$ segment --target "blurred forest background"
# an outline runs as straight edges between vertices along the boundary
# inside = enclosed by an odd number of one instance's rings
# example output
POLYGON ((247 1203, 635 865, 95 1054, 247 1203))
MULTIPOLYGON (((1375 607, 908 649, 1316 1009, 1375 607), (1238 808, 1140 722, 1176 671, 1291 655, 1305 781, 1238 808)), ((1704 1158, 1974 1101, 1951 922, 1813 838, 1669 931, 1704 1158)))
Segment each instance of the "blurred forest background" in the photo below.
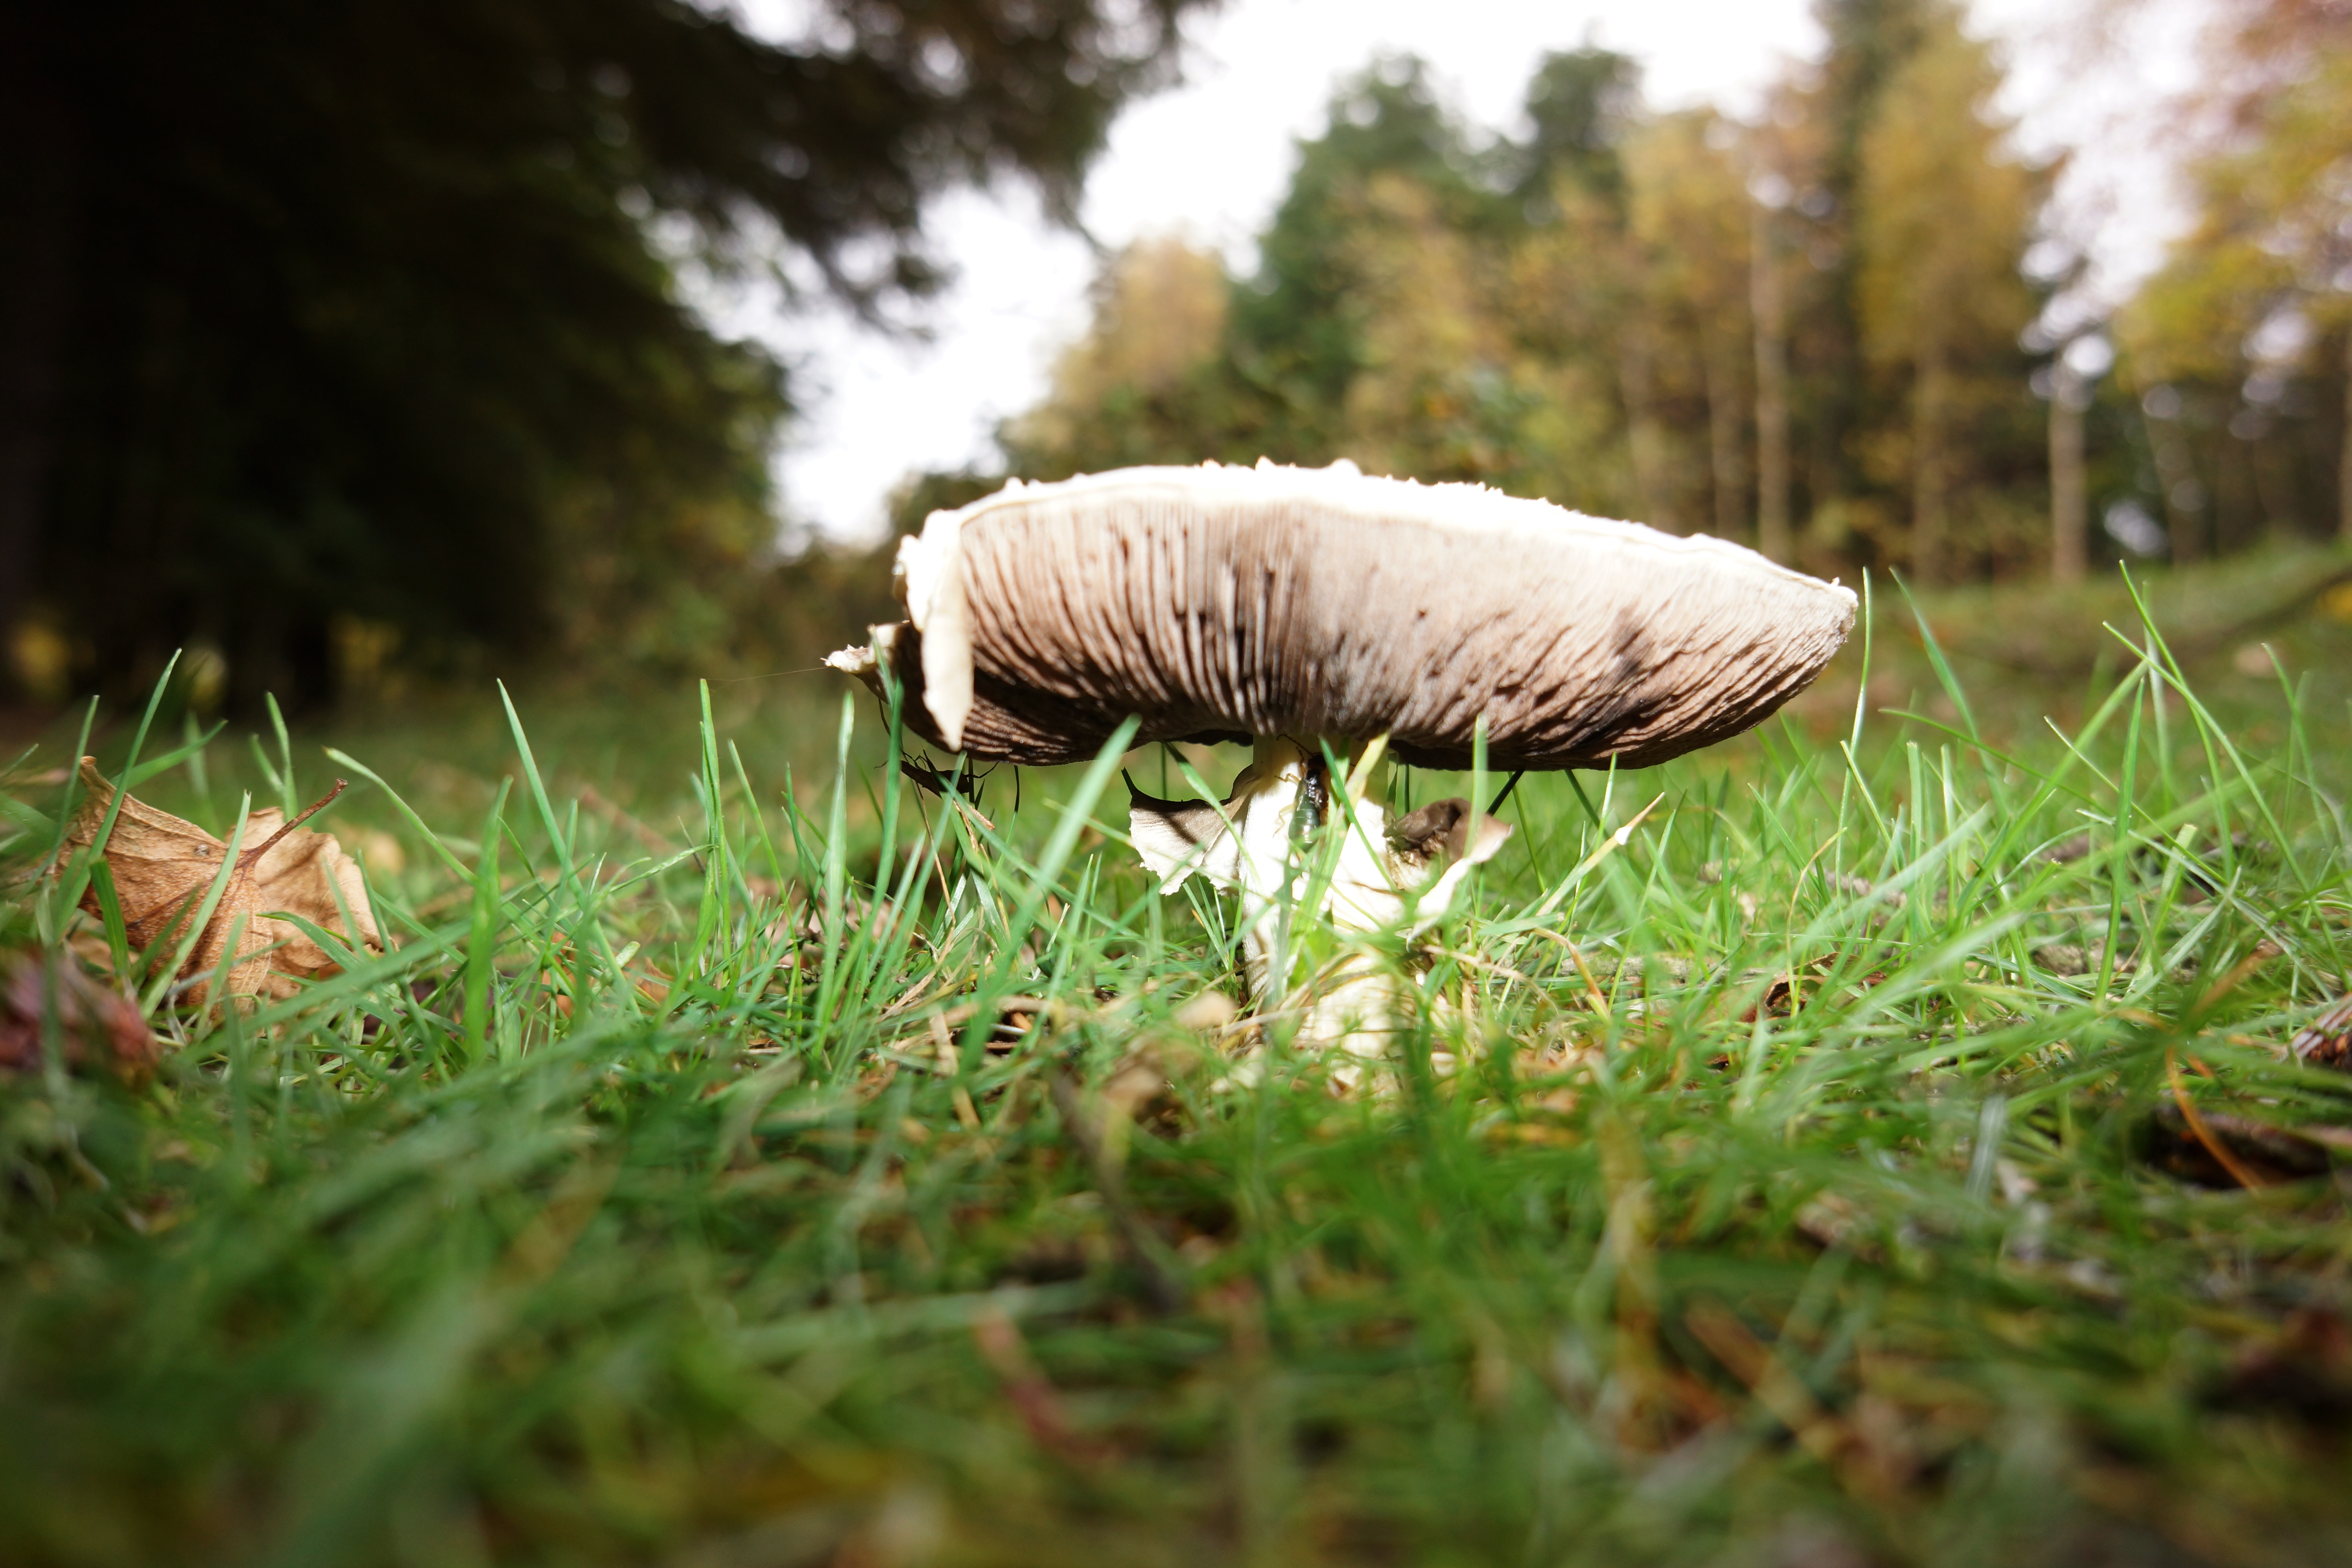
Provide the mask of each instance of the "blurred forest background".
MULTIPOLYGON (((836 0, 799 46, 760 41, 722 14, 659 0, 234 0, 195 10, 146 4, 14 12, 0 26, 0 108, 17 173, 16 219, 0 228, 0 629, 16 698, 141 688, 180 646, 192 703, 249 707, 264 689, 310 705, 527 663, 597 674, 736 673, 803 666, 888 610, 887 551, 782 550, 768 463, 793 402, 772 353, 719 337, 688 303, 697 285, 762 270, 878 314, 937 287, 925 204, 954 183, 1025 177, 1065 216, 1120 102, 1171 78, 1183 0, 836 0)), ((1737 539, 1823 574, 1894 567, 1919 586, 2083 576, 2122 556, 2182 563, 2352 534, 2352 2, 2212 0, 2204 84, 2174 117, 2195 217, 2161 270, 2120 308, 2086 312, 2070 289, 2089 260, 2050 205, 2056 169, 2022 158, 1996 110, 2003 65, 1950 0, 1818 0, 1826 53, 1790 68, 1753 120, 1647 107, 1633 61, 1591 46, 1550 56, 1528 86, 1523 132, 1497 140, 1458 122, 1413 59, 1381 60, 1339 89, 1245 275, 1173 237, 1107 258, 1088 333, 1060 358, 1047 398, 1001 429, 1002 470, 916 475, 898 493, 899 527, 1002 484, 1144 462, 1355 460, 1368 471, 1484 482, 1590 511, 1737 539)), ((2131 0, 2083 0, 2084 50, 2131 0)))

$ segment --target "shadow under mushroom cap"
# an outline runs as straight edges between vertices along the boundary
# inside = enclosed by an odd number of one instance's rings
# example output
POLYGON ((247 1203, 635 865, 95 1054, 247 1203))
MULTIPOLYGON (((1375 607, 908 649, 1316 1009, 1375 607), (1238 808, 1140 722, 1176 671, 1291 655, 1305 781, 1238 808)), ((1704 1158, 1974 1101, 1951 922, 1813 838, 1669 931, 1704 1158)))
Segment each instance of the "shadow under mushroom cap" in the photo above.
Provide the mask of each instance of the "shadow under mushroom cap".
MULTIPOLYGON (((1422 767, 1468 767, 1477 717, 1487 718, 1489 766, 1516 770, 1657 763, 1751 728, 1811 682, 1846 638, 1855 595, 1719 540, 1675 537, 1468 485, 1438 485, 1264 465, 1132 468, 1048 485, 1013 484, 958 511, 937 513, 900 548, 900 585, 911 624, 877 629, 872 656, 888 659, 907 688, 909 728, 977 758, 1043 765, 1090 757, 1129 714, 1141 716, 1140 742, 1241 740, 1256 733, 1357 738, 1389 732, 1392 755, 1422 767)), ((838 663, 874 680, 870 660, 835 655, 838 663)))

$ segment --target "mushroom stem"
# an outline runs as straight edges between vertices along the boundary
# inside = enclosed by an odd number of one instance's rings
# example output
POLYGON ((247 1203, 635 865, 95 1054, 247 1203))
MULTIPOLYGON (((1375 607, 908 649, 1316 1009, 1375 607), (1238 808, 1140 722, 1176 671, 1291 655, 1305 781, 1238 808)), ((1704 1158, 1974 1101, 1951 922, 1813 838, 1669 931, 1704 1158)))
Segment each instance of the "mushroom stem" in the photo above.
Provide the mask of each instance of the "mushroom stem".
POLYGON ((1357 756, 1360 765, 1335 778, 1318 744, 1312 752, 1287 737, 1260 736, 1251 760, 1223 803, 1160 801, 1137 793, 1129 818, 1137 848, 1169 894, 1196 872, 1239 897, 1244 969, 1254 1002, 1262 1009, 1290 1000, 1305 1010, 1300 1037, 1353 1047, 1365 1031, 1387 1032, 1398 1026, 1398 985, 1368 953, 1350 956, 1303 978, 1296 975, 1306 919, 1319 920, 1339 932, 1419 931, 1446 912, 1471 867, 1493 856, 1511 829, 1487 818, 1475 847, 1467 843, 1469 804, 1456 799, 1432 803, 1391 823, 1380 798, 1385 773, 1372 743, 1357 756))

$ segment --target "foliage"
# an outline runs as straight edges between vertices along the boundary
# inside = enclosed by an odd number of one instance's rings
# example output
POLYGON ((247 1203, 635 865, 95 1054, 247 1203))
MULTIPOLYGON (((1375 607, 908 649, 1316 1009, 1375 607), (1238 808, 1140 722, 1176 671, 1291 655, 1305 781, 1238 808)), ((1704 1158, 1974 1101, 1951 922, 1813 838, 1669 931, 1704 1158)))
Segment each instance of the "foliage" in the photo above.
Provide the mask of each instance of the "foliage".
MULTIPOLYGON (((1202 439, 1221 440, 1237 419, 1236 393, 1223 363, 1229 288, 1220 259, 1175 237, 1140 242, 1112 261, 1097 287, 1093 329, 1056 360, 1047 397, 1032 411, 1007 423, 999 438, 1024 471, 1095 472, 1143 463, 1199 461, 1213 453, 1194 449, 1202 439)), ((900 506, 903 527, 919 525, 925 511, 900 506)))
POLYGON ((1686 488, 1666 503, 1675 516, 1711 522, 1710 532, 1738 539, 1749 527, 1744 432, 1750 392, 1753 225, 1738 149, 1738 127, 1720 116, 1705 110, 1662 116, 1628 146, 1633 197, 1630 228, 1651 304, 1652 331, 1674 349, 1663 366, 1677 407, 1665 425, 1675 433, 1706 432, 1707 460, 1693 462, 1678 452, 1664 472, 1706 479, 1712 512, 1701 512, 1686 488))
POLYGON ((1118 103, 1161 77, 1181 0, 1104 10, 1089 0, 824 4, 796 43, 760 42, 723 12, 668 0, 353 0, 324 6, 238 0, 222 5, 57 8, 11 26, 8 70, 43 164, 70 182, 33 210, 10 258, 60 258, 31 307, 66 322, 50 342, 7 342, 10 374, 55 395, 10 401, 7 456, 48 450, 48 483, 0 489, 0 633, 13 628, 24 584, 77 654, 77 681, 145 681, 172 646, 200 639, 225 652, 236 691, 316 695, 337 616, 393 627, 418 662, 484 647, 589 656, 634 640, 638 607, 706 594, 760 562, 772 533, 764 465, 787 398, 780 369, 762 351, 719 340, 686 302, 686 279, 778 272, 793 294, 827 290, 874 311, 936 283, 919 228, 926 200, 950 183, 1023 173, 1064 213, 1118 103))
MULTIPOLYGON (((1067 378, 1003 437, 1010 471, 1044 479, 1137 461, 1353 461, 1425 479, 1474 479, 1590 510, 1746 540, 1823 574, 1895 564, 1920 582, 2011 578, 2049 560, 2056 395, 2081 396, 2083 370, 2060 371, 2042 317, 2067 276, 2024 272, 2057 170, 2022 162, 1997 110, 2000 62, 1946 0, 1838 0, 1821 8, 1828 49, 1773 84, 1756 120, 1645 109, 1630 60, 1593 48, 1550 58, 1529 82, 1525 140, 1482 142, 1450 116, 1413 62, 1391 62, 1335 96, 1328 133, 1302 145, 1293 188, 1264 237, 1257 274, 1234 280, 1219 352, 1194 338, 1183 377, 1146 384, 1110 374, 1138 328, 1107 311, 1069 357, 1097 373, 1067 378)), ((2352 514, 2352 321, 2345 302, 2347 16, 2336 0, 2233 0, 2219 9, 2207 102, 2184 115, 2201 216, 2170 264, 2122 314, 2123 372, 2093 388, 2084 419, 2088 510, 2116 522, 2092 548, 2179 559, 2326 531, 2352 514)), ((1116 267, 1103 286, 1106 302, 1131 287, 1116 267)))
POLYGON ((1619 146, 1626 130, 1640 115, 1639 68, 1629 57, 1589 45, 1575 50, 1550 54, 1536 68, 1526 94, 1526 112, 1532 130, 1515 158, 1519 171, 1516 189, 1523 200, 1538 204, 1531 221, 1542 217, 1542 205, 1562 181, 1615 208, 1622 206, 1627 185, 1619 146))
MULTIPOLYGON (((1106 272, 1093 330, 1069 352, 1045 401, 1002 432, 1011 471, 1043 479, 1136 461, 1351 459, 1373 471, 1484 483, 1664 528, 1754 539, 1769 509, 1779 554, 1800 553, 1786 520, 1792 505, 1811 515, 1802 554, 1824 572, 1885 561, 1966 576, 2004 573, 2038 555, 2044 438, 2018 338, 2039 307, 2018 268, 2048 181, 2008 152, 2005 129, 1984 117, 2000 73, 1948 5, 1859 0, 1829 11, 1830 62, 1783 82, 1763 123, 1745 126, 1713 111, 1649 112, 1629 59, 1594 47, 1549 58, 1528 84, 1526 139, 1479 143, 1437 100, 1416 61, 1391 61, 1342 88, 1323 136, 1303 144, 1292 187, 1262 238, 1256 275, 1231 280, 1222 338, 1212 351, 1206 306, 1144 325, 1130 304, 1167 252, 1140 248, 1106 272), (1186 365, 1181 374, 1118 372, 1146 348, 1186 365)), ((1206 290, 1208 258, 1192 258, 1187 287, 1206 290)))
POLYGON ((1326 133, 1302 145, 1292 184, 1260 241, 1258 274, 1234 294, 1232 310, 1236 369, 1266 402, 1264 434, 1270 452, 1336 456, 1344 428, 1342 412, 1349 385, 1364 362, 1360 272, 1351 264, 1351 221, 1362 209, 1370 183, 1383 174, 1406 178, 1425 189, 1451 225, 1481 227, 1502 211, 1458 121, 1439 103, 1421 61, 1405 58, 1384 61, 1341 87, 1334 95, 1326 133))
POLYGON ((1866 359, 1908 372, 1911 414, 1902 470, 1913 488, 1910 563, 1918 580, 1932 584, 1943 576, 1955 490, 1998 445, 1973 425, 2016 395, 2023 368, 2016 343, 2037 311, 2019 271, 2019 260, 2044 192, 2040 180, 2001 152, 2005 128, 1990 119, 1990 100, 2000 81, 1987 50, 1948 20, 1919 45, 1888 80, 1863 142, 1853 239, 1859 252, 1856 295, 1866 359))
POLYGON ((2232 0, 2216 34, 2216 76, 2207 97, 2208 142, 2191 171, 2199 216, 2165 269, 2134 300, 2123 324, 2130 371, 2147 397, 2157 441, 2172 447, 2167 487, 2185 491, 2171 509, 2176 531, 2195 550, 2257 531, 2324 531, 2331 512, 2342 536, 2352 539, 2352 9, 2323 0, 2232 0))
POLYGON ((1181 274, 1192 305, 1157 319, 1124 302, 1166 287, 1181 251, 1172 244, 1138 247, 1107 270, 1092 330, 1066 356, 1046 401, 1000 433, 1013 472, 1046 479, 1141 461, 1351 460, 1424 479, 1501 479, 1568 499, 1609 496, 1570 437, 1591 421, 1615 417, 1591 405, 1580 373, 1530 347, 1539 312, 1527 309, 1527 291, 1545 286, 1520 254, 1534 235, 1549 235, 1564 260, 1580 253, 1589 219, 1608 234, 1622 226, 1616 144, 1634 79, 1629 60, 1589 48, 1549 58, 1528 89, 1534 134, 1527 144, 1476 145, 1435 97, 1423 65, 1409 58, 1381 63, 1335 93, 1326 134, 1303 144, 1292 186, 1261 240, 1259 270, 1249 279, 1215 279, 1225 298, 1220 328, 1204 302, 1214 258, 1192 255, 1181 274), (1185 369, 1144 378, 1117 370, 1140 355, 1185 369))
MULTIPOLYGON (((1753 1559, 1910 1563, 2331 1561, 2347 1542, 2340 1436, 2352 1396, 2343 1286, 2345 1079, 2284 1055, 2350 963, 2342 627, 2298 621, 2281 645, 2315 685, 2186 670, 2136 621, 2059 738, 2038 722, 2048 684, 1946 685, 1915 621, 1880 603, 1874 634, 1783 726, 1643 776, 1528 779, 1511 795, 1512 846, 1407 982, 1432 1003, 1377 1093, 1326 1093, 1332 1066, 1269 1040, 1253 1075, 1198 996, 1234 985, 1220 910, 1153 894, 1105 796, 1117 758, 946 804, 872 766, 877 726, 856 708, 732 687, 676 715, 466 715, 375 735, 355 759, 275 753, 273 784, 218 742, 182 752, 139 785, 212 830, 232 824, 241 776, 300 796, 328 766, 357 781, 330 826, 361 851, 394 951, 255 1015, 156 1012, 181 1047, 149 1089, 48 1069, 0 1080, 0 1554, 20 1563, 599 1562, 1696 1563, 1753 1559)), ((10 881, 5 940, 93 942, 53 882, 10 881)), ((16 783, 0 853, 29 869, 69 803, 16 783)), ((1419 796, 1495 783, 1413 775, 1419 796)), ((100 749, 133 777, 119 730, 100 749)))

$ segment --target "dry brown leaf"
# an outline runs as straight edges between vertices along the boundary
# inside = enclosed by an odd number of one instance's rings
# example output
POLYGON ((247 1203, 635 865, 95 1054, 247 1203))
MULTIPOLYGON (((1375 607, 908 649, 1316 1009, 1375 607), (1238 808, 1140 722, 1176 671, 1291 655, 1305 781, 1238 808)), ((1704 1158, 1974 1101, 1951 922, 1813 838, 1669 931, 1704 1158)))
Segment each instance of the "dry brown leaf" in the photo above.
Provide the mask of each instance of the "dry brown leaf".
MULTIPOLYGON (((237 946, 226 986, 228 995, 283 1000, 298 993, 298 981, 322 979, 341 972, 327 952, 278 912, 294 914, 369 952, 384 948, 359 868, 332 835, 299 826, 324 800, 289 824, 276 808, 251 814, 237 860, 213 915, 179 971, 179 979, 201 979, 190 991, 200 1005, 235 933, 237 946), (356 942, 343 922, 343 907, 358 929, 356 942)), ((228 846, 194 825, 126 795, 104 850, 132 947, 143 950, 161 942, 178 944, 219 873, 228 846)), ((116 792, 87 757, 79 773, 86 793, 68 831, 67 845, 77 850, 93 844, 116 792)), ((99 912, 94 888, 81 899, 84 909, 99 912)))

